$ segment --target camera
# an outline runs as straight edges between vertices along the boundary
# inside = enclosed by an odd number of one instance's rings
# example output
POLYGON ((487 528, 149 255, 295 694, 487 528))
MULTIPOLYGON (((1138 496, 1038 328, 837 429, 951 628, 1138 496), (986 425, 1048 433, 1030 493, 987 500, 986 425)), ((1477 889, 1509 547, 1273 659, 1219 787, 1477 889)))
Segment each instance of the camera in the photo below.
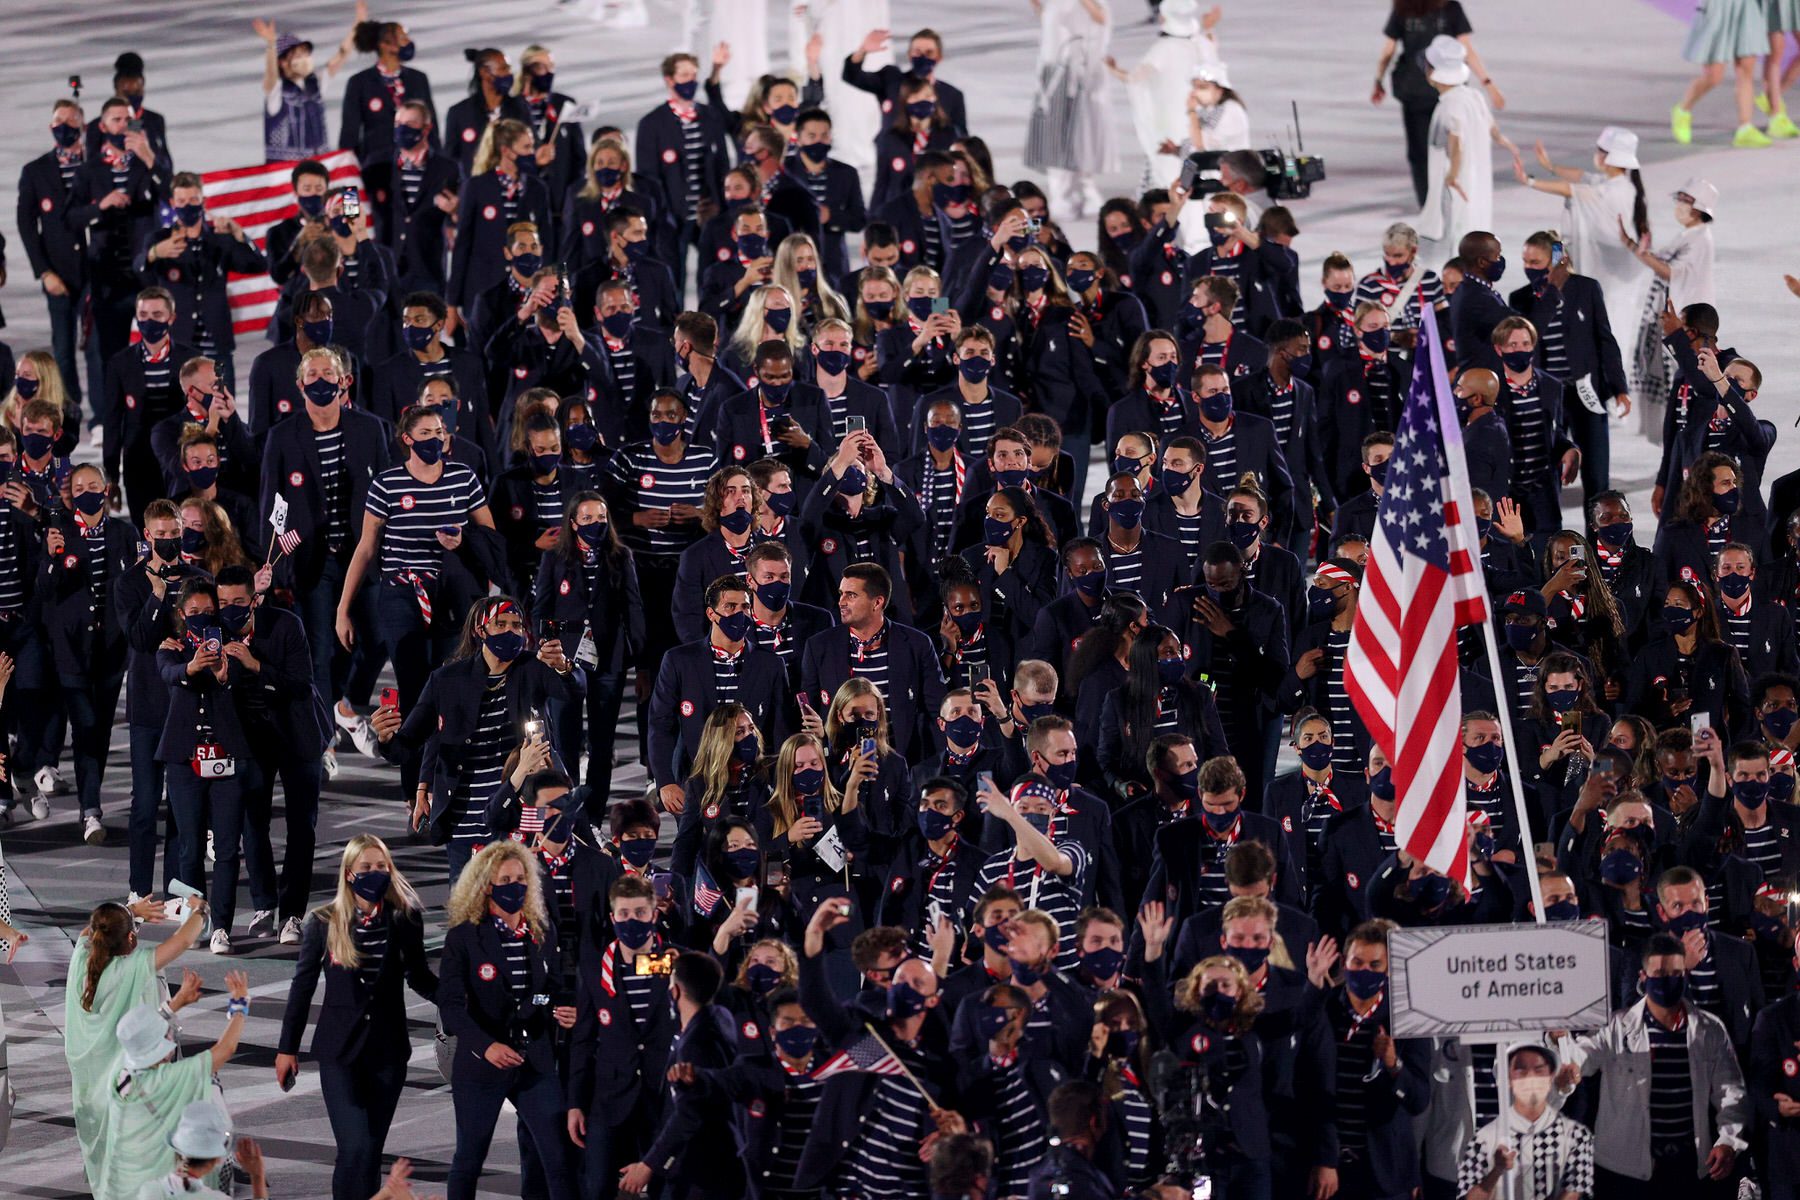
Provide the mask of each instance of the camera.
POLYGON ((81 76, 78 74, 71 74, 68 78, 68 85, 73 97, 78 100, 82 86, 81 76))
MULTIPOLYGON (((1228 1123, 1214 1093, 1208 1066, 1220 1044, 1192 1046, 1193 1053, 1158 1052, 1150 1064, 1150 1093, 1165 1129, 1166 1172, 1189 1183, 1193 1200, 1211 1200, 1215 1188, 1206 1166, 1206 1139, 1228 1137, 1228 1123)), ((1204 1043, 1204 1034, 1195 1037, 1204 1043)))
MULTIPOLYGON (((1276 148, 1267 148, 1256 152, 1262 163, 1263 175, 1259 182, 1274 202, 1309 198, 1313 185, 1327 178, 1324 158, 1276 148)), ((1198 151, 1189 155, 1182 165, 1181 186, 1191 197, 1198 198, 1230 190, 1222 178, 1222 165, 1228 151, 1198 151)))
POLYGON ((668 950, 658 954, 638 954, 634 961, 634 973, 640 976, 651 976, 656 975, 667 976, 671 974, 677 957, 677 951, 668 950))

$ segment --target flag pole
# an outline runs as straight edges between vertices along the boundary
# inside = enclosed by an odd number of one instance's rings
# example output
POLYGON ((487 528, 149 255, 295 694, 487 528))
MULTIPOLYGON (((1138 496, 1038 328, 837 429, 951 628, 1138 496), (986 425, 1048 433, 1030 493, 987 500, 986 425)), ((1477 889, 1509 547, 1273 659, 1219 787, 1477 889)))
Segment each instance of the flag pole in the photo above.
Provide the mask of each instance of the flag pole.
MULTIPOLYGON (((1491 614, 1485 614, 1480 624, 1495 695, 1495 711, 1503 733, 1503 746, 1521 849, 1527 858, 1523 865, 1531 898, 1534 920, 1540 925, 1546 922, 1529 815, 1525 799, 1516 746, 1494 624, 1491 614)), ((1444 442, 1454 504, 1472 526, 1475 512, 1464 443, 1460 435, 1461 424, 1451 392, 1433 389, 1440 427, 1460 431, 1454 442, 1446 435, 1444 442)), ((1448 379, 1442 344, 1430 314, 1420 325, 1420 339, 1426 344, 1434 379, 1448 379)), ((1471 563, 1486 609, 1489 595, 1478 543, 1469 546, 1471 563)))
POLYGON ((871 1022, 865 1020, 864 1025, 869 1034, 894 1060, 908 1080, 927 1102, 929 1108, 935 1110, 942 1108, 906 1065, 904 1061, 884 1040, 871 1022))

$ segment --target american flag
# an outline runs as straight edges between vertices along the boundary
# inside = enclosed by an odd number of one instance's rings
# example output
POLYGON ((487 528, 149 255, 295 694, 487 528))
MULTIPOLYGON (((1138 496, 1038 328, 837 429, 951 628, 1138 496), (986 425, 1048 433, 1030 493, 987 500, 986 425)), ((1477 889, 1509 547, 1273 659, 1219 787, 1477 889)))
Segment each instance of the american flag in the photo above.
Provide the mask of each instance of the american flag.
POLYGON ((698 916, 709 917, 723 898, 723 894, 704 864, 697 864, 693 890, 693 907, 698 916))
POLYGON ((290 555, 301 542, 302 538, 300 533, 296 530, 289 530, 277 535, 276 544, 281 555, 290 555))
POLYGON ((904 1068, 892 1051, 874 1033, 868 1033, 838 1051, 812 1071, 811 1077, 819 1081, 846 1072, 862 1072, 890 1076, 900 1076, 906 1073, 904 1068))
MULTIPOLYGON (((266 232, 273 226, 297 213, 290 177, 295 162, 287 161, 202 173, 202 188, 207 217, 234 217, 259 249, 266 249, 266 232)), ((281 291, 267 274, 230 275, 227 290, 235 333, 240 337, 267 329, 281 291)), ((329 170, 331 187, 362 186, 359 166, 353 151, 339 150, 316 159, 329 170)))
POLYGON ((1468 880, 1457 629, 1487 621, 1487 605, 1462 435, 1435 325, 1427 320, 1420 329, 1420 347, 1389 465, 1344 670, 1346 691, 1391 766, 1396 802, 1395 838, 1410 854, 1454 880, 1468 880))

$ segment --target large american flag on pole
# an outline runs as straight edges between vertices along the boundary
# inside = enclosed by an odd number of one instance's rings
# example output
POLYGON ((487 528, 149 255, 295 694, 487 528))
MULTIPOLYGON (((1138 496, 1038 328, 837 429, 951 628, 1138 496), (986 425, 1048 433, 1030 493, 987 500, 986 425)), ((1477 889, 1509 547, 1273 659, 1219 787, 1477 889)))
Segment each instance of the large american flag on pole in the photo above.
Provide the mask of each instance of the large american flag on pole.
POLYGON ((1346 691, 1391 766, 1397 806, 1394 831, 1399 845, 1437 871, 1462 882, 1468 879, 1458 643, 1458 629, 1487 620, 1487 604, 1461 430, 1434 321, 1422 324, 1413 374, 1388 468, 1344 671, 1346 691))
MULTIPOLYGON (((235 218, 259 249, 266 249, 266 233, 272 226, 298 213, 290 177, 295 162, 287 161, 202 173, 201 180, 207 216, 235 218)), ((271 320, 280 291, 268 274, 231 274, 226 287, 235 331, 239 337, 264 331, 271 320)), ((339 150, 316 159, 329 171, 332 188, 362 185, 358 162, 353 151, 339 150)))

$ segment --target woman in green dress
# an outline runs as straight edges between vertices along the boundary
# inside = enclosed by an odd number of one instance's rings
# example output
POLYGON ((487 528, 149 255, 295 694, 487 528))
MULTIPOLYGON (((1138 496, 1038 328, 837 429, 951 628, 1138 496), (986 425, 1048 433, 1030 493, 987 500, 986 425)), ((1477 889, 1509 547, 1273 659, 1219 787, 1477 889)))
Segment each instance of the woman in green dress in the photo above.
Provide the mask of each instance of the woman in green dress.
MULTIPOLYGON (((153 947, 139 947, 136 921, 155 923, 164 920, 164 903, 150 896, 130 907, 111 901, 96 907, 74 946, 65 988, 65 1052, 71 1075, 73 1110, 78 1140, 90 1182, 98 1178, 96 1159, 106 1143, 107 1093, 117 1073, 119 1050, 116 1031, 123 1014, 140 1005, 160 1006, 166 994, 158 974, 197 942, 205 923, 205 902, 196 897, 185 921, 170 937, 153 947)), ((190 970, 178 992, 167 1001, 170 1014, 199 998, 199 977, 190 970)))

